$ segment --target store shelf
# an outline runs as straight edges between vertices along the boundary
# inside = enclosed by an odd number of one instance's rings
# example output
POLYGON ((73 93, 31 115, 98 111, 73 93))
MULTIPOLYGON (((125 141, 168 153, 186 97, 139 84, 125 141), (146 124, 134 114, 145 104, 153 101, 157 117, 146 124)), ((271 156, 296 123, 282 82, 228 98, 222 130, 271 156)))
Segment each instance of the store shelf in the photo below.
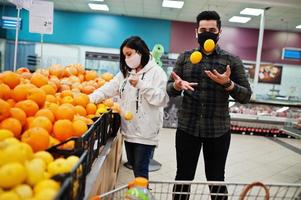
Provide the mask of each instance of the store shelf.
POLYGON ((230 113, 231 119, 231 121, 242 121, 247 122, 262 123, 279 124, 285 124, 283 123, 287 122, 287 118, 281 117, 264 116, 256 115, 241 114, 235 113, 230 113))

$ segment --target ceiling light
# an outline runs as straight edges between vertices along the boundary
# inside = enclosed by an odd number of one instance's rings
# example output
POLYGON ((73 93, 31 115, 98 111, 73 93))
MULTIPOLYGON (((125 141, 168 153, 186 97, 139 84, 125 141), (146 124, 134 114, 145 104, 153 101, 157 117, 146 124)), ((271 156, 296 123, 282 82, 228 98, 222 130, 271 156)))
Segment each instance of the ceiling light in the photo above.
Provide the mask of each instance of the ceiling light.
POLYGON ((299 25, 296 26, 297 29, 301 29, 301 24, 299 25))
POLYGON ((89 0, 92 2, 104 2, 104 0, 89 0))
POLYGON ((252 19, 249 17, 234 16, 230 18, 229 21, 229 22, 242 23, 246 23, 252 19))
POLYGON ((163 0, 162 5, 162 7, 175 8, 179 9, 183 7, 184 3, 184 1, 167 0, 166 0, 163 0))
POLYGON ((109 8, 107 4, 100 4, 90 3, 88 4, 90 8, 90 9, 94 10, 109 11, 109 8))
POLYGON ((243 9, 240 13, 240 14, 247 15, 258 16, 263 13, 264 10, 262 9, 248 8, 243 9))

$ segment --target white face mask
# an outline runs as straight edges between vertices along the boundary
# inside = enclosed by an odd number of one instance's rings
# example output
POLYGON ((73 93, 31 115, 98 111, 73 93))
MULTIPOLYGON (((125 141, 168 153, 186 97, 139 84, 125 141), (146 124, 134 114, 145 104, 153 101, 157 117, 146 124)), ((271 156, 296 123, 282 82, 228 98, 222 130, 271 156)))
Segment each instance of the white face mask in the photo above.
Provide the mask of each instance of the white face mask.
POLYGON ((132 69, 135 69, 136 68, 140 65, 141 61, 141 55, 137 53, 134 54, 130 56, 132 57, 130 57, 125 59, 126 64, 132 69))

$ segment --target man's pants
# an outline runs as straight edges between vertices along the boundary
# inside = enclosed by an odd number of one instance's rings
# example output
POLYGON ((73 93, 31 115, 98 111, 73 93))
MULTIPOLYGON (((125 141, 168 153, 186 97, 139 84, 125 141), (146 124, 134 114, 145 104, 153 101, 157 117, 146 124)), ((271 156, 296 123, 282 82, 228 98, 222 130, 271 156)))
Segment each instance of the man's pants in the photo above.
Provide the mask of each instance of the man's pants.
POLYGON ((129 164, 132 165, 135 177, 143 177, 148 179, 149 163, 152 152, 155 147, 154 145, 147 145, 135 143, 127 142, 125 140, 125 145, 127 157, 129 164))
MULTIPOLYGON (((205 168, 205 172, 207 181, 224 181, 225 165, 229 147, 230 143, 231 136, 230 131, 220 137, 216 138, 201 138, 190 135, 185 132, 181 130, 177 130, 176 135, 176 148, 177 170, 176 176, 175 180, 192 181, 194 178, 200 152, 203 145, 203 153, 205 168)), ((219 196, 222 194, 227 194, 227 190, 226 186, 209 186, 211 194, 216 193, 220 193, 217 195, 211 195, 211 199, 216 200, 222 199, 226 200, 228 196, 219 196)), ((186 193, 190 191, 190 185, 174 185, 173 192, 182 192, 186 193)), ((189 195, 175 194, 173 200, 189 200, 189 195)))

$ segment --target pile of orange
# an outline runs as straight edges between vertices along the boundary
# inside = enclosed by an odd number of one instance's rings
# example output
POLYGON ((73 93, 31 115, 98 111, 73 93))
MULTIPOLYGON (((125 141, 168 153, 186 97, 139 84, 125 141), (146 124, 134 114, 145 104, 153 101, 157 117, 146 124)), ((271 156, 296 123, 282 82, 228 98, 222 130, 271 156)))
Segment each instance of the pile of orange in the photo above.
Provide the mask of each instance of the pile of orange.
MULTIPOLYGON (((114 77, 109 72, 100 76, 94 71, 86 71, 82 65, 77 64, 64 67, 60 65, 54 65, 47 69, 39 69, 32 74, 27 68, 20 68, 15 72, 7 71, 0 73, 0 129, 10 130, 16 138, 30 145, 34 151, 44 150, 54 145, 71 137, 79 137, 87 131, 89 124, 93 123, 92 118, 97 116, 97 105, 89 102, 89 94, 109 81, 114 77)), ((105 103, 112 107, 113 102, 110 100, 105 103)))

